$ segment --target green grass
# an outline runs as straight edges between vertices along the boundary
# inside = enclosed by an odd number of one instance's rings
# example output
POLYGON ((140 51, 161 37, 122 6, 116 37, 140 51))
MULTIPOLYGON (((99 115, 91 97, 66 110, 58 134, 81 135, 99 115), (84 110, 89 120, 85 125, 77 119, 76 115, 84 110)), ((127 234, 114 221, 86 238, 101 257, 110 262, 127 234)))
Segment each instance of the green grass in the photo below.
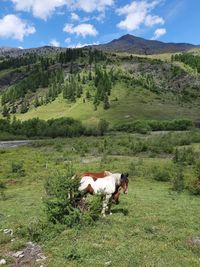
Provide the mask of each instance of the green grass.
POLYGON ((61 95, 53 102, 41 107, 31 109, 30 111, 24 114, 17 114, 17 119, 26 120, 34 117, 38 117, 46 120, 52 118, 56 118, 65 116, 79 119, 86 124, 96 124, 101 117, 109 121, 111 125, 121 122, 128 121, 135 119, 156 119, 160 120, 167 119, 177 119, 188 118, 194 120, 198 119, 200 115, 200 110, 198 100, 193 101, 193 103, 187 103, 179 104, 173 95, 169 94, 163 94, 157 95, 154 93, 144 89, 138 88, 128 88, 119 82, 113 89, 110 98, 111 108, 107 110, 103 110, 102 104, 98 107, 97 111, 94 111, 94 106, 91 100, 87 100, 84 104, 82 98, 78 99, 76 103, 70 103, 63 99, 61 95), (117 96, 118 101, 114 101, 117 96))
MULTIPOLYGON (((187 190, 179 194, 170 190, 171 182, 159 182, 152 179, 151 172, 152 166, 156 165, 165 167, 172 166, 171 155, 150 155, 146 153, 131 156, 126 153, 125 140, 135 141, 136 135, 121 134, 108 137, 108 140, 113 140, 107 156, 97 151, 105 144, 104 137, 92 138, 59 139, 36 142, 34 146, 0 150, 0 179, 7 183, 6 198, 0 202, 0 228, 14 228, 14 236, 18 238, 14 244, 0 235, 2 258, 9 251, 22 246, 26 240, 26 236, 21 239, 16 233, 45 217, 44 207, 42 199, 45 194, 43 186, 45 178, 59 170, 64 170, 71 160, 76 171, 97 170, 107 169, 113 171, 130 171, 130 162, 136 167, 132 170, 130 177, 129 194, 120 196, 121 204, 112 206, 113 215, 102 218, 92 226, 77 228, 67 229, 53 237, 47 234, 46 239, 40 241, 44 252, 48 256, 46 265, 51 267, 64 266, 112 266, 116 267, 151 266, 199 266, 200 247, 191 245, 189 241, 192 237, 199 236, 199 222, 200 218, 199 207, 199 197, 190 195, 187 190), (22 177, 16 173, 12 173, 11 168, 12 162, 22 162, 26 174, 22 177), (96 158, 96 162, 82 163, 82 158, 96 158), (116 150, 116 143, 124 152, 120 155, 113 155, 116 150), (72 147, 78 148, 82 145, 82 152, 72 151, 72 147)), ((196 151, 198 151, 200 144, 195 144, 196 151)), ((142 140, 150 137, 142 137, 136 136, 142 140)), ((190 168, 186 171, 190 172, 190 168)))

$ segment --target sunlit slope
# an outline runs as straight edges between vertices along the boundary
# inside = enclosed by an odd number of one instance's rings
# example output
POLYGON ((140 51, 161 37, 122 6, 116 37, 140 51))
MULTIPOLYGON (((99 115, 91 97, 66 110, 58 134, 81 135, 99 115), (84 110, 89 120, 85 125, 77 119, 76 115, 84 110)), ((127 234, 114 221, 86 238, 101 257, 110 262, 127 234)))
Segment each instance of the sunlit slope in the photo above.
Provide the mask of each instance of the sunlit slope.
POLYGON ((36 117, 47 120, 51 118, 57 118, 65 116, 74 118, 90 124, 97 122, 100 118, 104 118, 109 121, 111 125, 121 122, 128 121, 135 119, 159 119, 157 120, 165 119, 188 118, 194 120, 200 118, 200 106, 197 101, 190 103, 179 104, 175 97, 169 93, 170 94, 162 94, 158 95, 148 90, 140 88, 125 88, 124 84, 121 83, 114 86, 110 99, 110 103, 111 107, 107 110, 104 110, 101 103, 95 111, 92 99, 83 101, 83 98, 78 99, 74 104, 63 99, 62 94, 54 101, 46 105, 31 109, 31 110, 24 114, 17 114, 17 118, 24 120, 36 117))

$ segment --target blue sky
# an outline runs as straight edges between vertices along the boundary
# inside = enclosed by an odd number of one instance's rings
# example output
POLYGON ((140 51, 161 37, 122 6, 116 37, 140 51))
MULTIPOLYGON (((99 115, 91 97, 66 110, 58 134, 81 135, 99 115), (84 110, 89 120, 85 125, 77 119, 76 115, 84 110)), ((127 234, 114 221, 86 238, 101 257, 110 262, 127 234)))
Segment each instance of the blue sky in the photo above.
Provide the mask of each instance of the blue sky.
POLYGON ((92 44, 105 43, 128 33, 148 39, 153 39, 168 42, 186 42, 196 44, 200 44, 200 18, 199 14, 200 10, 200 0, 137 0, 133 1, 125 0, 0 0, 0 46, 19 47, 25 48, 49 45, 68 47, 80 47, 86 44, 92 44))

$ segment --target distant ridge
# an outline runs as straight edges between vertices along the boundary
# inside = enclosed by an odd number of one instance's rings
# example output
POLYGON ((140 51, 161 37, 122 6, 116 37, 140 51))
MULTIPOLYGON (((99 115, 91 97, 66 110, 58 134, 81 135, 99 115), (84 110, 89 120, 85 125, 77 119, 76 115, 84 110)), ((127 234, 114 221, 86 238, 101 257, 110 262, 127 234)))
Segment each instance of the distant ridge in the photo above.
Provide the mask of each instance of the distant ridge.
MULTIPOLYGON (((129 53, 146 55, 166 53, 184 52, 194 48, 200 48, 200 45, 195 45, 187 43, 166 43, 154 40, 149 40, 139 37, 134 36, 129 34, 125 34, 127 35, 122 36, 118 39, 115 39, 110 42, 106 44, 92 45, 86 46, 83 48, 90 48, 90 47, 94 48, 108 52, 125 52, 129 53)), ((0 47, 0 56, 3 57, 9 56, 14 57, 22 56, 29 53, 35 53, 38 55, 51 53, 62 52, 66 50, 66 48, 49 46, 43 46, 43 47, 23 49, 19 48, 0 47)))
POLYGON ((57 47, 49 46, 42 46, 44 47, 32 48, 24 49, 18 48, 0 47, 0 56, 4 56, 2 57, 8 56, 15 57, 22 56, 26 54, 36 53, 38 55, 50 53, 54 52, 58 52, 65 51, 66 48, 57 47))
POLYGON ((110 42, 106 44, 103 44, 91 46, 98 49, 109 52, 125 52, 137 54, 145 54, 143 55, 154 54, 167 53, 180 52, 187 51, 191 49, 196 47, 200 47, 200 46, 196 46, 192 44, 184 43, 166 43, 154 40, 149 40, 131 35, 130 34, 126 34, 118 39, 115 39, 110 42))

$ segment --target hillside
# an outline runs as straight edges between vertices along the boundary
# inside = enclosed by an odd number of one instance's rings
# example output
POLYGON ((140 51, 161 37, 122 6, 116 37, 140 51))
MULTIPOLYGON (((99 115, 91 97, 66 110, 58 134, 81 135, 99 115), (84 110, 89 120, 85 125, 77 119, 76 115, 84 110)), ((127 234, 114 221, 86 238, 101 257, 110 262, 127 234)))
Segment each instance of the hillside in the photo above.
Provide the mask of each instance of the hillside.
POLYGON ((33 48, 23 49, 19 48, 1 47, 0 48, 0 57, 4 58, 7 57, 17 57, 24 56, 24 55, 36 53, 38 55, 45 55, 45 54, 61 52, 66 50, 65 48, 49 46, 42 46, 44 47, 33 48))
POLYGON ((191 44, 185 43, 166 43, 158 41, 153 40, 149 40, 138 37, 128 34, 127 34, 106 44, 102 44, 93 46, 94 47, 101 50, 109 52, 126 52, 136 54, 150 55, 152 54, 171 53, 187 51, 196 47, 200 47, 191 44))
POLYGON ((31 53, 25 54, 18 57, 12 57, 5 59, 0 62, 0 72, 1 112, 3 116, 11 115, 24 120, 36 117, 43 119, 57 118, 65 116, 81 120, 86 124, 92 125, 97 123, 101 117, 109 121, 110 125, 115 125, 139 119, 146 120, 153 119, 160 120, 183 119, 187 118, 193 121, 199 120, 200 114, 200 78, 199 55, 190 53, 180 54, 161 54, 150 56, 134 56, 127 53, 123 53, 115 54, 94 49, 83 48, 81 49, 69 49, 47 52, 43 54, 31 53))

